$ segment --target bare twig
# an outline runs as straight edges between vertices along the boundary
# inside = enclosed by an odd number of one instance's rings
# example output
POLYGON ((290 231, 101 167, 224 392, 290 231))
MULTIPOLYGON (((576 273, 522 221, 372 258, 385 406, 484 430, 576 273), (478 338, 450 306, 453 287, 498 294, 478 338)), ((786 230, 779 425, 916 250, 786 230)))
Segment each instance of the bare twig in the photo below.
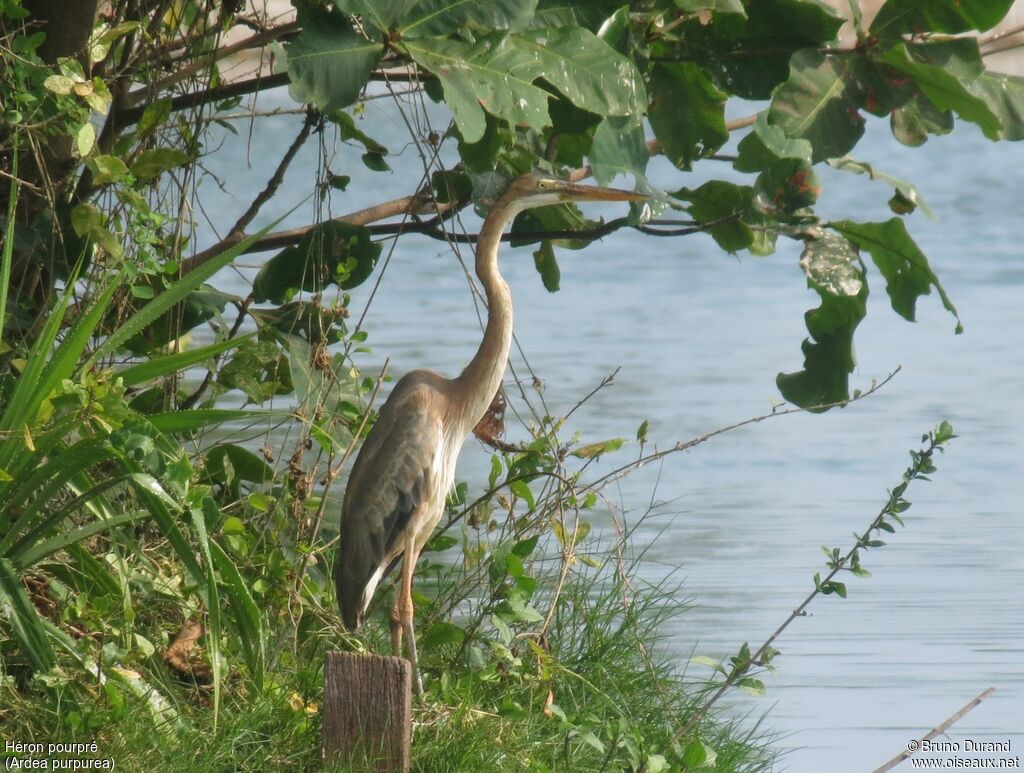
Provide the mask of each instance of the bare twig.
POLYGON ((873 773, 885 773, 911 756, 922 746, 922 742, 930 740, 945 733, 949 728, 995 692, 996 688, 990 687, 975 697, 955 713, 918 740, 907 744, 907 748, 884 764, 873 771, 873 773))

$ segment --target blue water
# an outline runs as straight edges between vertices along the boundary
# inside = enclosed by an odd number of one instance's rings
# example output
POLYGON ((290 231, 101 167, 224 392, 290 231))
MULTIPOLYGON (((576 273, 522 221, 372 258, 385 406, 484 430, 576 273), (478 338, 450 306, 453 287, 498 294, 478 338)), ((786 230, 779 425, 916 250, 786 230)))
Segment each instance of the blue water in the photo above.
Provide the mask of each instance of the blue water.
MULTIPOLYGON (((638 534, 640 544, 663 532, 647 553, 641 572, 652 581, 674 574, 695 607, 671 622, 669 644, 682 660, 694 652, 721 658, 764 640, 811 589, 813 573, 824 570, 820 545, 845 546, 871 522, 925 432, 947 418, 961 436, 940 459, 934 481, 912 486, 906 527, 863 557, 872 578, 847 578, 849 599, 821 598, 778 639, 777 673, 765 676, 767 697, 731 696, 724 709, 733 716, 766 717, 765 727, 780 733, 781 769, 805 773, 871 770, 989 686, 998 691, 949 731, 950 740, 1012 740, 1013 755, 1024 751, 1024 529, 1021 522, 1024 463, 1024 347, 1024 257, 1020 246, 1024 145, 990 144, 968 125, 915 151, 898 145, 876 119, 855 154, 885 171, 915 182, 940 220, 934 223, 917 212, 907 222, 960 311, 966 332, 954 336, 955 321, 933 296, 919 300, 918 323, 907 323, 891 311, 878 272, 870 274, 869 314, 858 330, 855 386, 866 388, 901 365, 901 373, 879 393, 843 410, 778 418, 736 431, 638 472, 607 493, 629 519, 642 515, 653 495, 655 516, 638 534)), ((511 366, 520 379, 541 378, 548 412, 563 414, 615 367, 622 367, 614 383, 572 416, 567 429, 589 440, 633 436, 641 420, 650 420, 649 441, 662 447, 772 409, 775 373, 800 368, 804 312, 818 303, 801 278, 798 244, 780 240, 778 253, 765 258, 727 256, 706 236, 660 239, 625 231, 579 252, 559 251, 562 291, 550 295, 540 284, 529 249, 504 250, 502 268, 515 295, 517 345, 511 366)), ((400 240, 367 314, 370 374, 389 356, 392 374, 427 366, 453 376, 470 357, 481 332, 463 270, 445 243, 412 237, 400 240)), ((208 161, 231 185, 226 193, 207 183, 198 198, 225 229, 265 180, 299 123, 291 116, 256 125, 252 136, 232 139, 208 161)), ((341 146, 331 168, 354 179, 325 214, 337 215, 413 191, 423 167, 384 100, 369 104, 363 128, 403 152, 391 161, 393 174, 363 171, 358 149, 341 146)), ((890 188, 853 175, 823 169, 821 215, 884 221, 890 188)), ((313 146, 299 156, 276 203, 279 215, 300 204, 282 227, 311 222, 317 153, 313 146)), ((484 484, 488 452, 472 441, 464 451, 458 474, 477 490, 484 484)), ((702 182, 655 159, 650 178, 670 189, 702 182)), ((370 283, 354 291, 353 310, 360 314, 369 297, 370 283)), ((702 173, 729 176, 729 165, 704 162, 702 173)), ((525 438, 523 427, 510 425, 509 440, 525 438)))

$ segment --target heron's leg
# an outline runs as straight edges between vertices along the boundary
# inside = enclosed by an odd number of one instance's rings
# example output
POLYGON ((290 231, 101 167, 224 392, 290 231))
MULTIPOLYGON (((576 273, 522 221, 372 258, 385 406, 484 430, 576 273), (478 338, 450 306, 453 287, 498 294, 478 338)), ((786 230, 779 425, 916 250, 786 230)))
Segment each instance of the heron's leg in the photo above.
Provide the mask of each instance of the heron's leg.
POLYGON ((423 687, 418 665, 418 654, 416 645, 414 625, 414 609, 411 592, 413 574, 418 555, 414 535, 410 535, 403 560, 403 569, 396 610, 399 614, 400 626, 399 630, 404 629, 408 641, 409 659, 412 666, 415 691, 419 694, 423 694, 423 687))

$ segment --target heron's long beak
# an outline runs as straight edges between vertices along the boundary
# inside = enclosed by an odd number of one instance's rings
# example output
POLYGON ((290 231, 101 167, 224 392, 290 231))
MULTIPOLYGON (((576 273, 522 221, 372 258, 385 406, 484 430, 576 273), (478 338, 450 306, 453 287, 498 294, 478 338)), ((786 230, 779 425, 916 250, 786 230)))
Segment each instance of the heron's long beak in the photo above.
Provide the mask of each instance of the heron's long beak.
POLYGON ((578 200, 605 201, 642 201, 648 199, 650 195, 617 189, 585 185, 581 185, 574 183, 566 183, 562 193, 568 198, 578 200))

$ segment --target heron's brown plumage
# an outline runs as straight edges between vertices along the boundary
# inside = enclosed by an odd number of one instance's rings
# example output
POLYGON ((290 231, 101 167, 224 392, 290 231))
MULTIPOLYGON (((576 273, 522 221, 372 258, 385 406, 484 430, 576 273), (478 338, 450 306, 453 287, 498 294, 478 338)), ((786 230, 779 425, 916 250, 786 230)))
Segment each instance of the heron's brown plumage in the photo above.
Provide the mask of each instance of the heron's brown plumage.
MULTIPOLYGON (((511 294, 498 269, 497 256, 502 233, 514 217, 526 208, 568 201, 601 200, 640 200, 643 195, 576 185, 525 174, 512 182, 483 223, 476 251, 475 269, 487 299, 488 317, 483 339, 472 360, 458 377, 451 380, 429 370, 414 370, 401 379, 387 399, 353 466, 342 505, 340 546, 335 565, 335 579, 343 620, 349 629, 357 629, 378 582, 405 552, 405 562, 414 562, 444 511, 445 498, 453 482, 456 460, 467 435, 485 414, 503 378, 512 337, 513 313, 511 294)), ((408 587, 401 588, 392 621, 395 626, 400 607, 411 627, 411 600, 408 587)), ((403 572, 403 586, 411 583, 411 565, 403 572)))

